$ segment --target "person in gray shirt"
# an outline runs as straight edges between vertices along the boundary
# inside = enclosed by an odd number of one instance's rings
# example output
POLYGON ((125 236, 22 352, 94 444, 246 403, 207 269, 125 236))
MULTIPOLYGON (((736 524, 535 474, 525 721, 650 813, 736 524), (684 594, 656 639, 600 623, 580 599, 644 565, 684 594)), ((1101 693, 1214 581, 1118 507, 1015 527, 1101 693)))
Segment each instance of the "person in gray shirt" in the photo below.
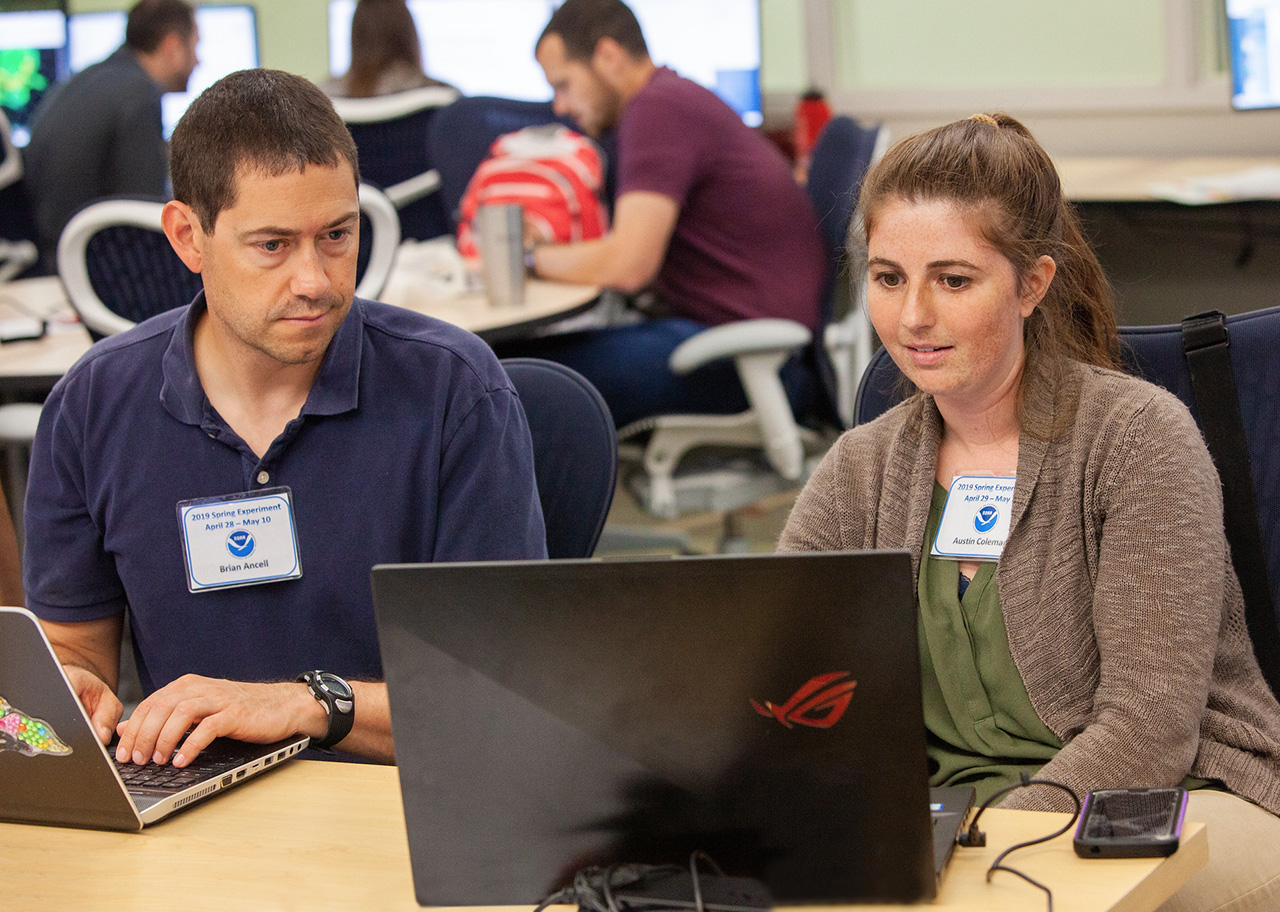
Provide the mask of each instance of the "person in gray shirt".
POLYGON ((167 157, 161 118, 161 94, 184 91, 197 62, 195 49, 198 37, 193 8, 182 0, 141 0, 129 11, 125 43, 106 60, 88 67, 45 97, 35 114, 30 142, 24 153, 28 189, 34 212, 43 267, 53 272, 57 242, 64 225, 78 209, 97 198, 119 194, 167 195, 167 157))

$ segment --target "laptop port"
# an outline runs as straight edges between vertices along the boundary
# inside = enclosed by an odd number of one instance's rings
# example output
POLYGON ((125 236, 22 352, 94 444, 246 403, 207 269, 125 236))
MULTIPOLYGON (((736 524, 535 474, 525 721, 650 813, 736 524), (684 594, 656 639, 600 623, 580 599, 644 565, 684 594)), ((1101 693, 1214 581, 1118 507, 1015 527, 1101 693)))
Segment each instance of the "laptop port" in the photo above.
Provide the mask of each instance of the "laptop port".
POLYGON ((226 775, 221 780, 221 786, 226 787, 231 786, 233 779, 231 775, 226 775))

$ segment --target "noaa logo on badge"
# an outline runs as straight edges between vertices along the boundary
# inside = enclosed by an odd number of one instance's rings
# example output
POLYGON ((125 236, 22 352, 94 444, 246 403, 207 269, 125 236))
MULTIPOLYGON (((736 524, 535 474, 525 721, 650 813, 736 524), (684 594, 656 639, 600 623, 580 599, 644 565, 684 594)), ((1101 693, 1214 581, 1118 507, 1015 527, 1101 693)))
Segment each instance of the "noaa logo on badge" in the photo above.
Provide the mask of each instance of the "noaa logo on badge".
POLYGON ((989 532, 995 525, 999 516, 998 510, 993 506, 989 505, 985 505, 975 514, 974 524, 977 531, 983 533, 989 532))
POLYGON ((245 529, 234 531, 228 535, 226 543, 229 552, 235 557, 244 558, 252 554, 256 545, 255 537, 245 529))

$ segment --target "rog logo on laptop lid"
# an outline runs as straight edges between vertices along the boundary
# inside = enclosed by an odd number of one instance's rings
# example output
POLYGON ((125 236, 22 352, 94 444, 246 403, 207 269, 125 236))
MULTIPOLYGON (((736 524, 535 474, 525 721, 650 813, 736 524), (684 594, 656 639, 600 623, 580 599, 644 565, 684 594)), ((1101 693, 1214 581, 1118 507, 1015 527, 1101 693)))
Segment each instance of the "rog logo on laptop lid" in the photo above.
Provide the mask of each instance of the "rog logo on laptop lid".
POLYGON ((799 725, 816 728, 830 728, 838 722, 850 705, 852 694, 857 682, 851 681, 833 684, 840 679, 849 676, 850 672, 842 671, 816 676, 800 687, 787 702, 779 706, 767 701, 762 705, 754 700, 750 701, 755 710, 762 715, 775 718, 787 729, 799 725))

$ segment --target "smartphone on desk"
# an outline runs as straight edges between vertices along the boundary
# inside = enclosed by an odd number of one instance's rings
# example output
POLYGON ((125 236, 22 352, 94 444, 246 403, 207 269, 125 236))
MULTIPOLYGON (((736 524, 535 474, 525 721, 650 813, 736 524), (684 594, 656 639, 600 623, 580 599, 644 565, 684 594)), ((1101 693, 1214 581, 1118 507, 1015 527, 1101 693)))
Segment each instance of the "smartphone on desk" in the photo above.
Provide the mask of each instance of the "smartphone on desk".
POLYGON ((1086 858, 1122 858, 1167 856, 1175 852, 1179 844, 1188 798, 1186 790, 1181 788, 1124 788, 1090 791, 1086 797, 1073 841, 1076 854, 1086 858))

